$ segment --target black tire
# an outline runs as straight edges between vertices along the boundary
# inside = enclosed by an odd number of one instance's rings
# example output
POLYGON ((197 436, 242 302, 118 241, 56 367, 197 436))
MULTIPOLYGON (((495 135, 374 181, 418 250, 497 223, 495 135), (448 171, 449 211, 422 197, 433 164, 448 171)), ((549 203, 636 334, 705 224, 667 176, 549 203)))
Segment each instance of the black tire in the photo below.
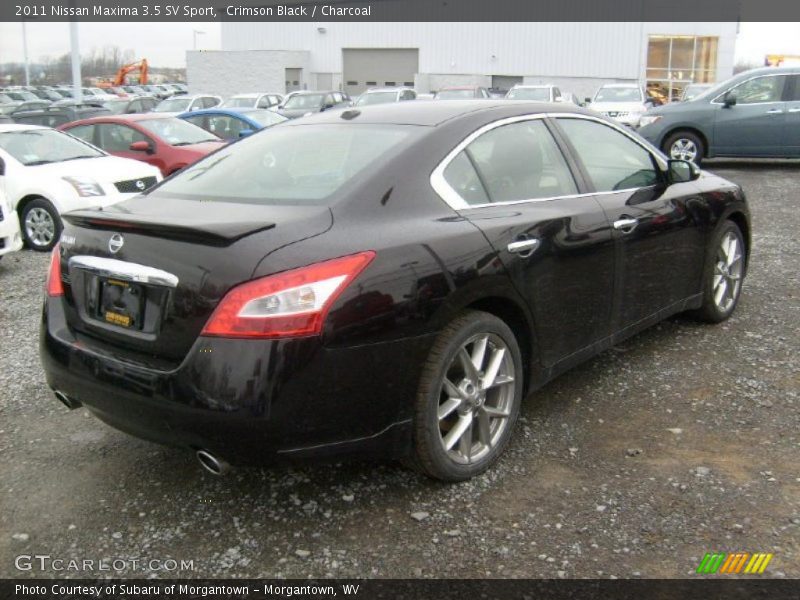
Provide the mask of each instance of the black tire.
MULTIPOLYGON (((405 463, 430 477, 449 482, 456 482, 470 479, 490 468, 503 453, 511 437, 519 412, 524 384, 524 376, 520 349, 514 334, 504 322, 493 315, 481 311, 469 310, 462 313, 441 332, 435 341, 423 370, 414 409, 412 455, 405 463), (462 348, 471 347, 474 351, 476 342, 469 346, 471 340, 479 339, 487 336, 484 366, 487 373, 493 357, 499 349, 503 350, 503 371, 508 372, 513 364, 513 382, 501 384, 483 393, 484 399, 463 400, 463 406, 453 411, 447 419, 453 418, 457 420, 462 418, 462 408, 473 406, 469 419, 478 429, 469 428, 469 449, 468 464, 458 462, 443 446, 447 436, 441 429, 449 424, 439 418, 440 402, 447 401, 449 395, 443 392, 443 383, 446 375, 452 378, 453 368, 459 368, 454 362, 462 348), (486 423, 492 423, 484 429, 477 413, 490 409, 496 410, 501 405, 505 417, 489 417, 486 423), (472 448, 476 445, 480 450, 479 457, 472 463, 472 448), (491 444, 482 444, 488 434, 491 444), (504 386, 513 386, 513 390, 504 386)), ((466 377, 460 383, 470 389, 466 377)), ((480 417, 487 419, 484 412, 480 417)))
POLYGON ((51 250, 59 240, 63 226, 58 212, 52 204, 47 200, 43 198, 36 198, 25 205, 19 216, 21 233, 26 246, 32 250, 44 252, 51 250), (52 236, 46 242, 41 235, 37 235, 35 231, 30 233, 26 224, 29 216, 32 213, 41 215, 41 212, 34 213, 34 211, 43 211, 48 215, 52 222, 52 236))
POLYGON ((683 158, 678 155, 673 155, 673 146, 682 142, 693 145, 696 150, 694 158, 690 159, 683 157, 688 160, 692 160, 695 164, 700 165, 705 155, 706 149, 702 140, 698 135, 693 132, 685 130, 681 130, 670 134, 665 140, 662 147, 663 152, 670 158, 683 158))
MULTIPOLYGON (((733 313, 738 303, 746 270, 746 255, 743 234, 736 224, 728 220, 721 224, 713 237, 707 253, 707 257, 703 275, 703 303, 701 308, 691 313, 696 319, 711 323, 717 323, 727 320, 733 313), (719 274, 718 267, 720 260, 720 254, 723 242, 730 234, 736 239, 740 256, 738 271, 738 286, 732 284, 737 280, 726 279, 728 285, 733 285, 733 290, 729 306, 721 306, 716 299, 717 288, 715 287, 719 274)), ((729 274, 734 270, 729 267, 725 267, 729 274)))

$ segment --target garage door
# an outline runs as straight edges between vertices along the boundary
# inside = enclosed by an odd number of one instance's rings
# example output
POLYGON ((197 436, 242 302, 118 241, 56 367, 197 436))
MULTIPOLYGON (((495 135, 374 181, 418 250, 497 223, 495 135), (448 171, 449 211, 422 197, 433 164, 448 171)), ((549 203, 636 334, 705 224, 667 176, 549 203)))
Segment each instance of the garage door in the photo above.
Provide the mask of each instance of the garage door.
POLYGON ((351 95, 356 95, 369 88, 378 87, 413 86, 415 75, 418 71, 418 49, 393 49, 343 49, 343 78, 345 91, 351 95))

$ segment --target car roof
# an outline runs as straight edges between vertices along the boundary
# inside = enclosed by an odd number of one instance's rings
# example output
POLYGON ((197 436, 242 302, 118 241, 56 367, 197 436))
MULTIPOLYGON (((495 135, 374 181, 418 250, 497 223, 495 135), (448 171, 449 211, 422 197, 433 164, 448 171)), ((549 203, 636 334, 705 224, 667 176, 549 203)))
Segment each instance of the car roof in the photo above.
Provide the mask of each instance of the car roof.
POLYGON ((499 117, 553 112, 583 114, 596 114, 581 108, 561 104, 521 101, 510 102, 504 99, 477 99, 475 100, 446 100, 434 102, 405 102, 381 104, 347 109, 340 111, 327 111, 296 120, 285 122, 282 126, 301 126, 317 123, 340 123, 344 122, 378 124, 417 125, 434 127, 450 120, 465 117, 469 115, 497 113, 499 117), (354 113, 358 113, 355 117, 351 117, 354 113))
POLYGON ((27 130, 49 129, 49 128, 41 126, 34 125, 20 124, 0 124, 0 132, 18 131, 27 130))
POLYGON ((632 88, 639 89, 642 87, 637 83, 607 83, 609 84, 604 84, 599 87, 603 88, 632 88))
POLYGON ((149 120, 171 118, 175 118, 174 113, 139 113, 135 114, 116 115, 110 114, 84 119, 67 124, 70 126, 77 123, 82 124, 90 124, 96 122, 119 122, 123 123, 128 122, 135 122, 149 120))
POLYGON ((231 116, 236 116, 245 115, 249 113, 264 112, 267 110, 249 107, 213 107, 211 108, 183 112, 177 115, 178 118, 182 118, 186 116, 192 116, 214 114, 227 114, 231 116))
POLYGON ((446 87, 442 87, 439 91, 462 90, 475 90, 480 88, 482 86, 447 86, 446 87))
POLYGON ((548 88, 555 87, 554 84, 517 84, 511 89, 516 89, 537 88, 548 88))
POLYGON ((402 87, 380 87, 372 88, 368 89, 362 92, 367 94, 377 92, 397 92, 407 90, 412 90, 413 88, 404 86, 402 87))

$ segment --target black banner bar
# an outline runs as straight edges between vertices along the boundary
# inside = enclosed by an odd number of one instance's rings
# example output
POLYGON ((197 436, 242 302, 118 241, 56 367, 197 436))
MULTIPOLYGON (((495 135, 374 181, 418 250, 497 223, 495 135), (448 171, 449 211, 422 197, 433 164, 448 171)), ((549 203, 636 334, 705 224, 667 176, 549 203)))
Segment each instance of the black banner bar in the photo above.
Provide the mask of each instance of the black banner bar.
POLYGON ((800 2, 796 0, 453 0, 332 0, 323 1, 239 0, 1 0, 0 5, 0 21, 38 20, 43 21, 125 22, 292 21, 324 22, 329 21, 377 22, 551 22, 682 21, 687 22, 710 21, 778 21, 789 22, 800 21, 800 2))
POLYGON ((277 598, 313 599, 348 598, 404 600, 437 599, 512 600, 530 599, 633 600, 689 599, 717 600, 781 600, 798 598, 798 580, 788 580, 726 577, 691 580, 478 580, 242 580, 233 579, 195 580, 0 580, 0 598, 19 600, 108 600, 112 599, 139 600, 195 600, 199 599, 258 600, 277 598))

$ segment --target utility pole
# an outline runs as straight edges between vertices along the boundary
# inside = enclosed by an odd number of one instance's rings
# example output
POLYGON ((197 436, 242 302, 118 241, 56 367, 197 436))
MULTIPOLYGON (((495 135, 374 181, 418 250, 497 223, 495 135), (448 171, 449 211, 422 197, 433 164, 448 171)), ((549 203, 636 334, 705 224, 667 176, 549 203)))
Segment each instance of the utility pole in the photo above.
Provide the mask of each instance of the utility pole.
POLYGON ((22 31, 23 45, 24 63, 25 85, 30 87, 30 69, 28 53, 27 37, 26 28, 26 24, 24 20, 22 20, 22 31))
POLYGON ((73 94, 76 102, 82 102, 81 60, 80 56, 79 43, 78 22, 74 20, 70 22, 71 59, 73 87, 73 94))

